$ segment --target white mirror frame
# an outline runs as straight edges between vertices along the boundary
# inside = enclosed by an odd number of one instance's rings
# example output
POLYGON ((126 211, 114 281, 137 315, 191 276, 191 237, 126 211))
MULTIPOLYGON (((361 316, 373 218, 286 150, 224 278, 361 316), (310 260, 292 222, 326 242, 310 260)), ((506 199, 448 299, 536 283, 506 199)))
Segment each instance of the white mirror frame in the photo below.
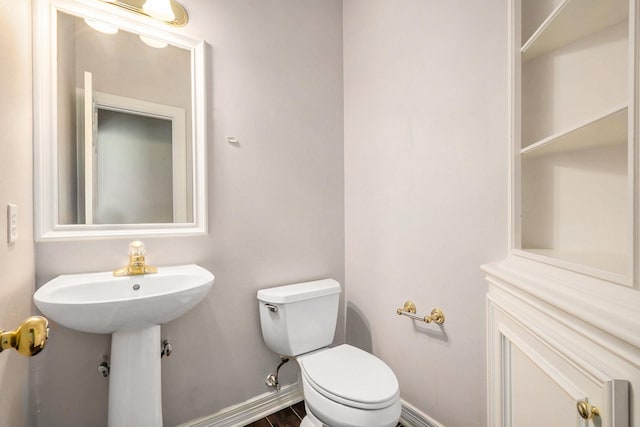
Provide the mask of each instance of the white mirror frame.
POLYGON ((206 186, 206 121, 205 42, 184 35, 167 25, 99 1, 91 0, 35 0, 33 4, 33 82, 34 118, 34 229, 36 241, 74 240, 113 237, 189 235, 207 234, 206 186), (191 51, 192 117, 193 202, 193 222, 185 223, 150 224, 113 224, 97 225, 77 224, 59 225, 58 203, 57 78, 57 11, 81 17, 108 21, 123 30, 165 41, 172 45, 191 51))

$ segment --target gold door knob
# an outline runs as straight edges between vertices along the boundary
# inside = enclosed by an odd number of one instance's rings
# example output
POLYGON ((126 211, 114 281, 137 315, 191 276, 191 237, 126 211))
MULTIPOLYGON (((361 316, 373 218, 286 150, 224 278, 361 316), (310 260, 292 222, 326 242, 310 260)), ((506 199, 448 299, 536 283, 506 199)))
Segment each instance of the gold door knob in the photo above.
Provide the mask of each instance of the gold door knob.
POLYGON ((13 348, 21 354, 25 356, 33 356, 39 353, 44 347, 48 338, 48 322, 46 318, 39 316, 32 316, 27 319, 14 331, 6 331, 0 330, 0 352, 7 349, 13 348))
POLYGON ((582 418, 586 420, 590 419, 594 416, 599 416, 600 412, 598 408, 589 404, 586 400, 581 400, 577 402, 577 409, 579 414, 582 418))

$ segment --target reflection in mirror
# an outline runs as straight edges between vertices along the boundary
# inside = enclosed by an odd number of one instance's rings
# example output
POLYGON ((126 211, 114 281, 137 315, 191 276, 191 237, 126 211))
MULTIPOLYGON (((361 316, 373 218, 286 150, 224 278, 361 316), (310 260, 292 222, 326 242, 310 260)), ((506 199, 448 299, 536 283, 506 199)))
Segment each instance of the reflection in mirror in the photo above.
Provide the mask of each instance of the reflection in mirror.
POLYGON ((97 120, 96 140, 93 145, 93 155, 88 166, 93 168, 91 184, 85 181, 85 201, 93 201, 84 207, 85 223, 101 224, 185 222, 187 218, 180 215, 179 211, 186 206, 184 188, 175 201, 173 197, 172 126, 171 120, 138 114, 102 108, 98 108, 96 116, 97 120))
POLYGON ((59 138, 58 155, 60 159, 76 157, 76 162, 59 162, 59 216, 61 224, 119 224, 185 222, 190 220, 179 206, 190 206, 190 192, 183 188, 173 196, 174 182, 186 183, 186 176, 173 177, 173 167, 185 174, 189 172, 183 163, 176 166, 171 160, 184 162, 186 157, 182 153, 172 160, 172 145, 183 148, 190 145, 191 136, 184 124, 184 119, 190 120, 190 54, 188 50, 168 45, 163 48, 151 47, 135 34, 120 30, 115 33, 98 31, 81 18, 58 11, 58 95, 59 133, 70 137, 59 138), (118 97, 121 101, 108 102, 118 97), (78 93, 77 97, 67 96, 78 93))
POLYGON ((77 105, 79 122, 90 132, 84 132, 84 144, 78 144, 78 224, 123 224, 187 222, 187 209, 192 196, 191 188, 187 188, 188 167, 186 163, 187 153, 187 139, 185 129, 185 109, 157 104, 85 89, 92 86, 92 74, 85 71, 84 80, 84 102, 78 97, 77 105))
POLYGON ((197 233, 204 232, 204 177, 203 74, 203 43, 177 34, 146 17, 132 16, 128 11, 112 13, 97 1, 95 7, 86 7, 86 2, 71 0, 38 0, 34 12, 48 30, 34 24, 36 55, 36 109, 42 121, 35 124, 36 160, 40 159, 44 166, 36 180, 37 203, 42 203, 37 212, 38 239, 67 238, 111 235, 197 233), (46 134, 47 123, 51 128, 51 134, 46 134))

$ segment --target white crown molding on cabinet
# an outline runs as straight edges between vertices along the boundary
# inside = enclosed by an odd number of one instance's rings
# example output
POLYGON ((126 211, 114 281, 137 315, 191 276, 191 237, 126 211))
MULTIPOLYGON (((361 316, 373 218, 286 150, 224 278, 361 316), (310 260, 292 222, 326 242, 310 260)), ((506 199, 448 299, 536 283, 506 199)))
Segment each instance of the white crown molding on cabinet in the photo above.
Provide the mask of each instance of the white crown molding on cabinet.
MULTIPOLYGON (((567 323, 567 315, 594 326, 607 334, 640 349, 640 337, 637 333, 640 328, 640 293, 635 289, 613 284, 594 277, 583 275, 542 263, 513 255, 501 262, 481 266, 486 274, 488 282, 508 292, 511 287, 524 293, 517 295, 519 299, 526 295, 527 303, 550 315, 563 323, 567 323)), ((570 321, 569 327, 588 337, 593 337, 592 331, 586 329, 581 330, 579 322, 570 321)), ((633 352, 622 356, 627 359, 637 359, 637 355, 633 352)))

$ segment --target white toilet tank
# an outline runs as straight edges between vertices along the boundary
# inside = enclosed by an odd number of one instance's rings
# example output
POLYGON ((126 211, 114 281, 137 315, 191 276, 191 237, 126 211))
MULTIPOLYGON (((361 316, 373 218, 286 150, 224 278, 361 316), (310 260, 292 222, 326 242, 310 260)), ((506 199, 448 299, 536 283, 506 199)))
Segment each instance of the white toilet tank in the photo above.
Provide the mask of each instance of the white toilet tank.
POLYGON ((257 294, 262 332, 263 338, 266 344, 274 353, 285 356, 295 356, 328 346, 333 342, 336 326, 341 288, 339 283, 332 279, 314 281, 282 286, 259 290, 257 294))

